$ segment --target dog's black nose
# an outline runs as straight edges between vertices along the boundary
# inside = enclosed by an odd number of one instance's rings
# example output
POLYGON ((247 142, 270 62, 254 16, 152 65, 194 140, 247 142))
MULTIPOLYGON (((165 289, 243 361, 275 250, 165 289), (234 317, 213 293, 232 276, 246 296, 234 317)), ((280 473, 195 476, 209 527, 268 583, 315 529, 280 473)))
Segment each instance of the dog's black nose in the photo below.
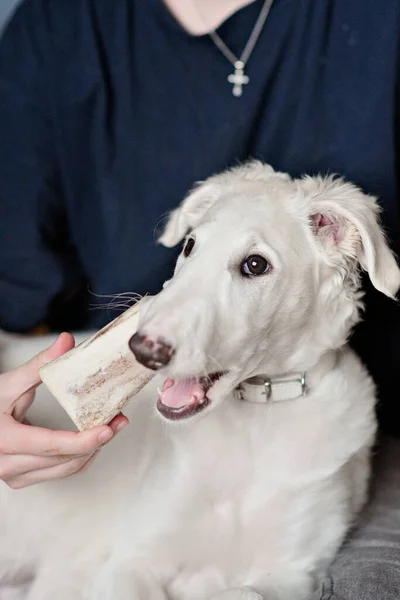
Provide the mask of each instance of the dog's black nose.
POLYGON ((150 369, 157 370, 167 365, 174 354, 174 350, 171 345, 168 344, 162 340, 153 340, 147 336, 136 333, 129 339, 129 346, 138 362, 150 369))

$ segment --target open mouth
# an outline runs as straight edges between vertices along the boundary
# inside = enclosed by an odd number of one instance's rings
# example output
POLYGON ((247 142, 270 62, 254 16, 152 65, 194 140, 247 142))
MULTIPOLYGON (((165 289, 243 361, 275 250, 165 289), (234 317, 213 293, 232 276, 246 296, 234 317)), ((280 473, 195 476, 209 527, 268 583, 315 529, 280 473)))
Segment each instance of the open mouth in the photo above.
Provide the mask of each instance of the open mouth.
POLYGON ((165 382, 163 388, 159 393, 159 398, 157 404, 157 409, 164 418, 171 420, 181 420, 195 415, 202 411, 210 404, 210 400, 207 395, 212 387, 224 374, 223 372, 216 372, 205 377, 197 378, 193 377, 180 380, 168 379, 165 382))

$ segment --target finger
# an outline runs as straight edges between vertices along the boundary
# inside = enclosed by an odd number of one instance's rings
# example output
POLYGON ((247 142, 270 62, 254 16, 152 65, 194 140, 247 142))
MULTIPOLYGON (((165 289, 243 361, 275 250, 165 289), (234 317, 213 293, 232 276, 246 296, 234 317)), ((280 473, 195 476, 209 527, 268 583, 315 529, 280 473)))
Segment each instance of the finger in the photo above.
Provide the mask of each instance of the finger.
POLYGON ((90 456, 80 457, 59 465, 52 467, 29 472, 9 479, 6 482, 8 486, 14 489, 19 489, 31 486, 39 483, 66 478, 77 473, 83 469, 88 461, 95 458, 91 455, 90 456))
POLYGON ((39 385, 41 382, 39 374, 39 369, 45 364, 57 358, 73 348, 75 343, 72 335, 68 333, 62 333, 51 346, 38 354, 25 364, 11 371, 5 373, 0 376, 2 393, 8 399, 15 400, 27 391, 39 385))
POLYGON ((94 452, 87 461, 75 474, 77 475, 82 474, 88 470, 92 464, 96 459, 100 451, 101 450, 98 450, 94 452))
POLYGON ((77 458, 88 459, 92 456, 89 454, 81 457, 75 456, 50 456, 46 457, 42 456, 24 455, 14 455, 10 456, 4 455, 0 455, 0 480, 6 481, 24 474, 35 471, 49 468, 66 463, 77 458))
POLYGON ((14 419, 20 422, 24 422, 25 416, 33 401, 35 397, 35 390, 34 388, 25 392, 13 401, 8 401, 8 406, 5 406, 3 412, 7 414, 11 414, 14 419))
POLYGON ((83 432, 61 431, 55 431, 48 429, 25 425, 16 421, 9 415, 4 414, 0 418, 0 453, 7 454, 28 454, 49 456, 64 455, 84 455, 92 452, 100 446, 110 440, 114 434, 112 429, 107 426, 98 426, 83 432))
POLYGON ((129 422, 128 418, 120 413, 115 417, 114 418, 108 425, 113 430, 114 434, 118 433, 124 429, 129 423, 129 422))

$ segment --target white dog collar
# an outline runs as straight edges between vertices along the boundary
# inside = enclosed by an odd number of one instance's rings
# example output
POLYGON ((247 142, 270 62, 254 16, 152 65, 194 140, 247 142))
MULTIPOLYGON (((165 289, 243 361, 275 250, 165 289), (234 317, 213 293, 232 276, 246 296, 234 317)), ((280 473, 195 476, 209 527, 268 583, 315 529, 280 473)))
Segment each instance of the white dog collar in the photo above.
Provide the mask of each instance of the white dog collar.
POLYGON ((248 379, 241 383, 236 389, 239 396, 240 400, 256 403, 280 402, 282 401, 293 400, 306 395, 307 391, 306 382, 306 377, 305 373, 295 374, 274 378, 270 378, 263 376, 256 376, 248 379))

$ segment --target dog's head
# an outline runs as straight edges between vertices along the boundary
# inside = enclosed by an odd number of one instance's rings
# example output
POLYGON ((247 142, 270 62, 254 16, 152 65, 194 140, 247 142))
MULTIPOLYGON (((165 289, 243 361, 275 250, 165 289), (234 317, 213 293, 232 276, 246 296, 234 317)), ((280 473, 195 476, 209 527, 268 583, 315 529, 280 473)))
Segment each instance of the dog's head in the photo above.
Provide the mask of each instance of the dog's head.
POLYGON ((365 269, 376 289, 393 298, 400 284, 400 272, 379 224, 379 210, 376 201, 351 184, 335 178, 309 177, 293 180, 287 175, 275 172, 270 166, 255 162, 211 178, 198 186, 170 216, 160 242, 169 247, 185 240, 173 277, 164 287, 163 291, 147 304, 142 315, 138 332, 131 341, 131 346, 138 359, 151 368, 160 369, 168 377, 158 403, 159 410, 164 417, 175 420, 210 410, 224 399, 241 381, 258 374, 275 375, 309 370, 327 350, 342 347, 358 319, 361 306, 360 271, 365 269))

